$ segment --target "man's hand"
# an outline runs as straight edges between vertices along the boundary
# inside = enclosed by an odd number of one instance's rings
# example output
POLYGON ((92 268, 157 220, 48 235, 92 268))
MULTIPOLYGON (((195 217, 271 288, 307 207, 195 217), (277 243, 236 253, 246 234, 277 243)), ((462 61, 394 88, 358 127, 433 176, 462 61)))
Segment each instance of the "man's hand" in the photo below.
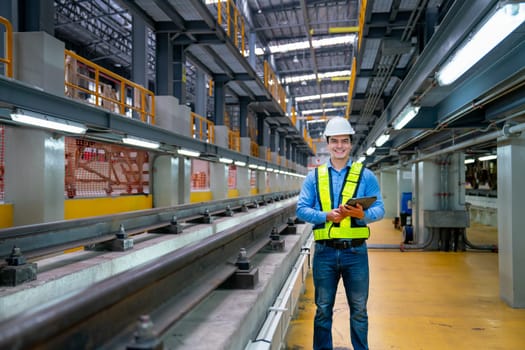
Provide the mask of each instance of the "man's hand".
POLYGON ((336 208, 329 212, 327 214, 326 220, 334 223, 338 223, 344 219, 345 217, 345 215, 341 212, 340 208, 336 208))
POLYGON ((346 217, 348 216, 357 218, 358 219, 363 219, 365 215, 362 205, 358 203, 357 202, 355 206, 344 205, 340 205, 338 209, 340 213, 346 217))
POLYGON ((328 212, 326 220, 331 222, 338 223, 346 217, 354 217, 358 219, 363 219, 365 215, 363 208, 361 204, 357 203, 355 206, 341 205, 337 208, 332 210, 333 211, 328 212))

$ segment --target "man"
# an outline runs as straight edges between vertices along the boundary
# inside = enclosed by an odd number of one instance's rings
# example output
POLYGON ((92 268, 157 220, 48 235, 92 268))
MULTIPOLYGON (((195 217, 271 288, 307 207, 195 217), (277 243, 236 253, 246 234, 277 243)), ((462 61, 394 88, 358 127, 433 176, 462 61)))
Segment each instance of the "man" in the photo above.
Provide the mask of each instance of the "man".
POLYGON ((384 207, 378 182, 374 174, 359 163, 350 161, 351 136, 355 133, 348 120, 341 117, 335 117, 328 122, 324 134, 327 140, 327 147, 331 156, 327 163, 308 173, 299 196, 297 207, 297 217, 314 225, 315 250, 313 264, 313 275, 315 290, 315 302, 317 307, 314 323, 314 350, 332 349, 332 317, 338 283, 342 277, 350 312, 350 337, 354 350, 368 349, 368 326, 367 303, 369 288, 369 270, 366 240, 369 236, 368 223, 382 219, 384 215, 384 207), (348 198, 376 196, 376 201, 366 210, 360 203, 353 206, 344 205, 348 198))

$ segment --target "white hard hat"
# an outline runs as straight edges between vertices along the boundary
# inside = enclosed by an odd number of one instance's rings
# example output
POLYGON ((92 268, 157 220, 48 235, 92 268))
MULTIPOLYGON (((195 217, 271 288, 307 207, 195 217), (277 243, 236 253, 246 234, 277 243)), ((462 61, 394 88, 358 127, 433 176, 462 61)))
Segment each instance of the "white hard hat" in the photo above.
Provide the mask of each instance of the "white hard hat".
POLYGON ((331 136, 344 135, 351 135, 356 134, 350 123, 346 118, 340 117, 335 117, 330 119, 327 124, 324 133, 325 137, 331 136))

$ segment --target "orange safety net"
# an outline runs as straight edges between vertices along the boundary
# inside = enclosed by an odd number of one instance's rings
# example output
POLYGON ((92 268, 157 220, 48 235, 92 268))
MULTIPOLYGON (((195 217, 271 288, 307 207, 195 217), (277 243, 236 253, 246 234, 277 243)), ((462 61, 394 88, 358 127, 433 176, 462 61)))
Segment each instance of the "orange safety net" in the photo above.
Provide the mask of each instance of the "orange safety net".
POLYGON ((228 188, 231 189, 236 189, 237 185, 236 181, 237 177, 237 169, 235 165, 230 165, 228 171, 228 188))
POLYGON ((200 172, 192 173, 191 178, 191 186, 192 190, 208 190, 209 188, 208 180, 206 172, 202 171, 198 171, 200 172))
POLYGON ((257 180, 256 176, 257 174, 255 170, 250 170, 250 187, 252 188, 256 188, 257 180))
POLYGON ((208 191, 210 187, 209 178, 210 169, 209 167, 209 163, 206 161, 198 159, 192 159, 191 164, 191 191, 208 191))
POLYGON ((5 197, 4 196, 4 172, 5 174, 4 167, 4 157, 5 151, 4 132, 5 128, 2 126, 0 126, 0 202, 3 202, 5 197))
POLYGON ((149 194, 149 161, 148 152, 122 146, 66 137, 65 142, 65 194, 68 198, 91 197, 110 196, 136 194, 149 194))

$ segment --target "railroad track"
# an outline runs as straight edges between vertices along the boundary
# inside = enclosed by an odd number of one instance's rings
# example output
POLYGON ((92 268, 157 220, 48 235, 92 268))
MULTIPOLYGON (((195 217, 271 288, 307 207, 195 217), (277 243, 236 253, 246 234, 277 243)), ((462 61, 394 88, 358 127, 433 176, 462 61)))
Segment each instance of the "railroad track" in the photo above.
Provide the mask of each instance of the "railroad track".
MULTIPOLYGON (((33 348, 56 349, 115 349, 156 348, 169 333, 170 328, 214 290, 238 272, 237 261, 241 247, 246 249, 246 257, 251 258, 271 242, 271 233, 286 228, 295 211, 295 201, 269 210, 263 215, 254 220, 250 220, 216 233, 204 240, 184 247, 97 283, 56 303, 23 312, 0 323, 0 349, 28 349, 33 348)), ((277 197, 259 197, 256 202, 267 203, 289 197, 280 193, 277 197)), ((202 208, 187 211, 186 219, 195 220, 195 212, 202 213, 202 208)), ((212 213, 219 214, 225 210, 214 207, 212 213)), ((163 228, 171 230, 173 223, 167 225, 165 220, 163 228)), ((239 208, 247 204, 245 200, 237 202, 239 208)), ((225 204, 231 210, 232 202, 225 204)))
POLYGON ((0 267, 6 264, 4 260, 10 256, 15 246, 19 248, 28 261, 76 247, 98 244, 114 241, 124 228, 127 235, 133 235, 147 231, 154 232, 177 233, 185 224, 189 225, 193 222, 209 222, 213 216, 224 215, 231 215, 235 212, 284 199, 297 195, 297 191, 285 191, 253 196, 191 204, 137 211, 126 213, 88 218, 14 227, 0 230, 0 267))

